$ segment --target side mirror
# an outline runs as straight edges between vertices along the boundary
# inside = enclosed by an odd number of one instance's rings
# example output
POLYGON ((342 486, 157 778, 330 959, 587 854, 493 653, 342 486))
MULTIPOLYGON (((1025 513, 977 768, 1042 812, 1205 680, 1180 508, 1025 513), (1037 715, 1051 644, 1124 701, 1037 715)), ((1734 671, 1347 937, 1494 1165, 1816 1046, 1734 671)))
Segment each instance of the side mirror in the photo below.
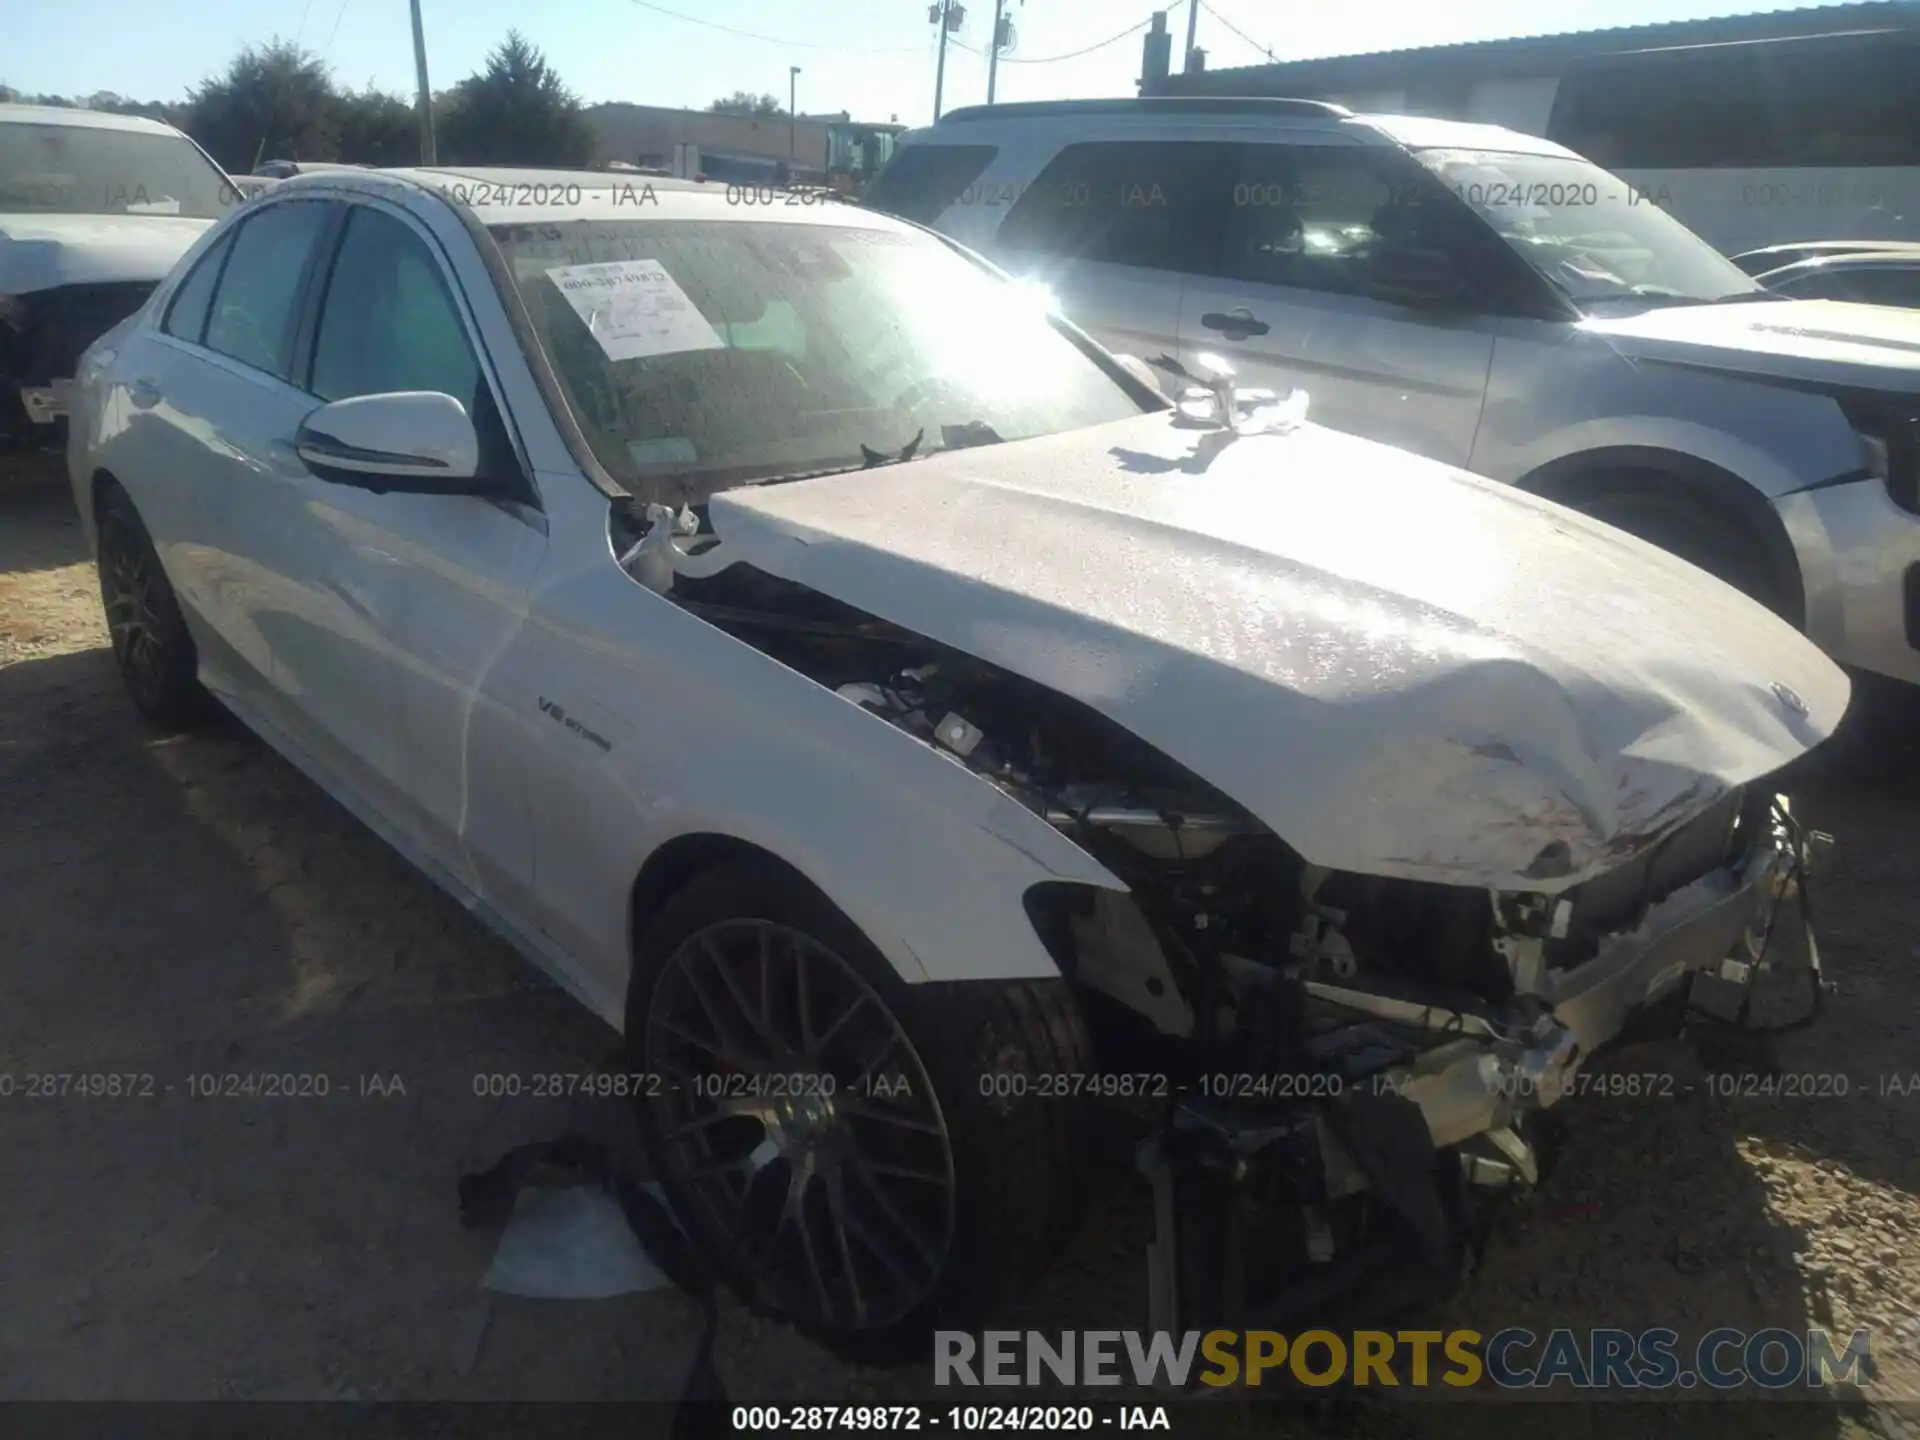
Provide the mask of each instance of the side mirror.
POLYGON ((295 447, 300 457, 320 478, 374 490, 448 494, 477 494, 486 487, 478 480, 479 444, 476 428, 462 403, 448 394, 432 392, 395 392, 354 397, 327 404, 308 415, 299 427, 295 447))
POLYGON ((1466 289, 1449 253, 1442 250, 1398 245, 1389 245, 1372 251, 1365 262, 1365 275, 1370 295, 1393 303, 1416 307, 1442 306, 1461 299, 1466 289))

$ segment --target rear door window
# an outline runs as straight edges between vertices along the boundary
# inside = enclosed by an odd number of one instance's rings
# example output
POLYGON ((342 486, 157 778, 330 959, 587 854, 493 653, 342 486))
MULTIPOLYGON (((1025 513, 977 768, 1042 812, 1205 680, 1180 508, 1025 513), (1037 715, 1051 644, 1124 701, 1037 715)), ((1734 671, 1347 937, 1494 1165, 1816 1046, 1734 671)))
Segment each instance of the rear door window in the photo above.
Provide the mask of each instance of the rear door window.
POLYGON ((1235 147, 1223 142, 1121 142, 1085 142, 1064 148, 1026 188, 1003 222, 996 240, 997 248, 1058 259, 1095 261, 1189 274, 1213 274, 1219 260, 1222 228, 1230 205, 1235 147))
POLYGON ((333 205, 317 201, 289 201, 267 207, 241 224, 220 280, 204 336, 208 348, 283 379, 289 378, 303 284, 320 238, 333 216, 333 205))
POLYGON ((169 306, 162 328, 165 333, 196 344, 201 342, 211 307, 212 298, 227 254, 232 247, 233 237, 231 232, 212 247, 196 264, 177 290, 169 306))
POLYGON ((902 147, 877 175, 862 198, 867 207, 917 223, 930 224, 957 202, 997 156, 997 147, 985 145, 922 144, 902 147))

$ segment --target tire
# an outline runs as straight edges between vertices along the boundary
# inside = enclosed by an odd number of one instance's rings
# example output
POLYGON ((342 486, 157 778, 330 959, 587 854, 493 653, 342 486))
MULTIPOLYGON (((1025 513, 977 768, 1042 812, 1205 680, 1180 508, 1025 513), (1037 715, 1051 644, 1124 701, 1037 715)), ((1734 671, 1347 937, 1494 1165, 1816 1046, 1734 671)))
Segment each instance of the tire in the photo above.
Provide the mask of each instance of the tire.
POLYGON ((1724 510, 1692 499, 1658 492, 1631 479, 1622 479, 1599 492, 1569 503, 1580 512, 1644 540, 1708 572, 1780 615, 1785 605, 1775 581, 1747 525, 1724 510))
POLYGON ((103 606, 119 673, 134 705, 150 723, 167 732, 183 731, 207 720, 216 708, 197 678, 197 654, 180 607, 151 540, 130 498, 116 486, 110 486, 99 499, 97 564, 103 606))
POLYGON ((627 1051, 635 1073, 649 1077, 637 1114, 650 1168, 706 1264, 748 1304, 787 1319, 849 1361, 890 1365, 926 1356, 935 1328, 970 1329, 991 1306, 1030 1283, 1074 1227, 1084 1195, 1083 1101, 1034 1094, 1042 1077, 1089 1069, 1088 1034, 1064 980, 907 985, 848 919, 806 882, 770 858, 730 862, 697 876, 669 900, 639 939, 627 1006, 627 1051), (797 981, 804 975, 812 998, 802 1010, 797 981))

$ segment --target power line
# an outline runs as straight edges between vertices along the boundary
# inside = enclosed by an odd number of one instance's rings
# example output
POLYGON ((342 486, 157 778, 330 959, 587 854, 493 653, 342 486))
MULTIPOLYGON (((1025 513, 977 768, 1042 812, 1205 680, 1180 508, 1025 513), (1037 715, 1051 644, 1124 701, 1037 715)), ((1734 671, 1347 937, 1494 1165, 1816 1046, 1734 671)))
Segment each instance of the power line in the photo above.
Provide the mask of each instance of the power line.
POLYGON ((637 7, 691 24, 727 33, 738 37, 791 48, 865 55, 906 54, 924 54, 923 47, 866 48, 798 41, 754 32, 688 15, 644 0, 627 0, 637 7))
MULTIPOLYGON (((1075 58, 1094 52, 1128 37, 1148 27, 1153 22, 1150 17, 1121 32, 1080 50, 1047 57, 1021 57, 1002 54, 999 61, 1003 64, 1047 64, 1075 58)), ((955 39, 949 39, 951 43, 972 54, 984 56, 989 52, 983 50, 977 50, 955 39)))
POLYGON ((295 32, 294 43, 297 46, 304 32, 304 28, 312 5, 312 0, 305 0, 300 20, 295 32))
POLYGON ((1230 21, 1205 0, 1199 0, 1201 7, 1231 33, 1265 55, 1267 59, 1272 60, 1276 58, 1272 47, 1264 45, 1242 32, 1230 21))
POLYGON ((350 0, 342 0, 332 27, 329 31, 327 41, 321 52, 321 56, 323 60, 330 51, 333 41, 350 0))

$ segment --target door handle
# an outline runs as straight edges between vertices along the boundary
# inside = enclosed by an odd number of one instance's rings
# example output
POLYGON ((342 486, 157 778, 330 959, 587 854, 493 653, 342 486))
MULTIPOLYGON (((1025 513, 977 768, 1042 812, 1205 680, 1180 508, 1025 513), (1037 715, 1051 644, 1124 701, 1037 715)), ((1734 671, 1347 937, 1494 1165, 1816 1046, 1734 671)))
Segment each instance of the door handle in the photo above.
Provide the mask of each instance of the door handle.
POLYGON ((130 381, 127 388, 130 401, 137 409, 151 409, 161 401, 161 391, 150 381, 142 378, 130 381))
POLYGON ((1201 315, 1201 323, 1205 328, 1225 333, 1230 339, 1267 334, 1271 328, 1269 324, 1259 320, 1244 308, 1228 312, 1209 312, 1201 315))

